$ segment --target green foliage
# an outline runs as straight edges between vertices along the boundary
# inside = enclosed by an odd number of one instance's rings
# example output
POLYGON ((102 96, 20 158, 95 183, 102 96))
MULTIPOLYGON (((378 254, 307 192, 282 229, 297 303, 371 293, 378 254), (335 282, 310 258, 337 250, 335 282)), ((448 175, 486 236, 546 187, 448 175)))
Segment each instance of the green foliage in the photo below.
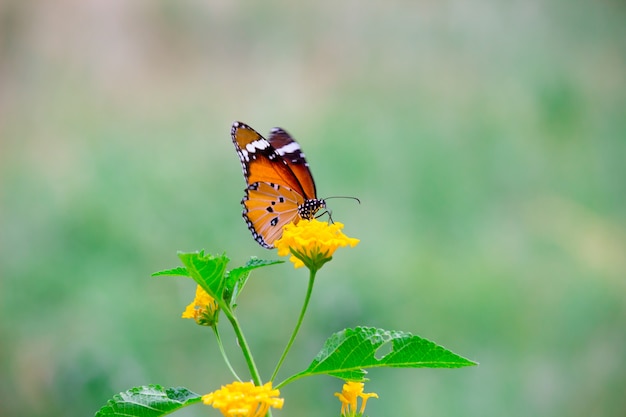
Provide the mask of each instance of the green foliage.
MULTIPOLYGON (((307 369, 288 378, 275 387, 278 388, 303 377, 323 374, 332 376, 348 381, 365 381, 366 368, 380 367, 411 368, 454 368, 476 365, 473 361, 462 357, 430 341, 406 332, 392 331, 370 327, 357 327, 345 329, 332 335, 325 343, 307 369)), ((248 345, 233 310, 237 296, 241 293, 252 270, 283 262, 274 260, 261 260, 253 257, 243 266, 226 271, 229 260, 225 254, 217 256, 198 251, 178 254, 184 266, 156 272, 152 276, 174 275, 191 277, 221 305, 233 328, 255 384, 260 386, 261 380, 248 345)), ((154 417, 164 415, 191 404, 198 403, 200 396, 184 388, 164 389, 156 384, 145 387, 137 387, 115 396, 97 413, 96 417, 117 416, 154 417)), ((290 340, 273 374, 277 373, 291 347, 304 316, 317 270, 313 267, 310 271, 309 287, 302 311, 290 340)), ((227 365, 239 380, 222 346, 216 320, 212 326, 227 365)))
POLYGON ((181 276, 190 277, 189 273, 185 267, 175 267, 177 268, 168 269, 156 272, 152 274, 153 277, 162 276, 181 276))
POLYGON ((178 255, 185 266, 168 269, 153 273, 152 276, 181 276, 190 277, 216 300, 224 302, 227 307, 235 306, 236 299, 243 289, 252 270, 266 266, 269 266, 285 262, 280 260, 264 260, 253 257, 243 266, 227 271, 226 267, 230 259, 224 255, 217 256, 206 254, 203 250, 189 253, 179 252, 178 255))
POLYGON ((200 402, 201 396, 185 388, 180 387, 174 388, 164 388, 158 385, 149 385, 145 386, 136 387, 116 395, 103 407, 95 414, 95 417, 127 417, 131 416, 142 417, 157 417, 169 414, 183 407, 200 402))
POLYGON ((218 256, 214 256, 210 254, 205 255, 203 251, 188 253, 179 252, 178 255, 185 267, 190 277, 210 295, 217 300, 222 299, 222 294, 224 289, 226 266, 230 260, 224 255, 218 256))
POLYGON ((236 299, 243 289, 252 270, 262 267, 282 263, 285 261, 279 260, 264 260, 252 257, 244 266, 232 269, 227 273, 225 287, 223 296, 228 305, 235 305, 236 299))
POLYGON ((477 363, 462 357, 430 341, 406 332, 386 330, 368 327, 358 327, 354 329, 345 329, 332 335, 325 343, 322 349, 307 369, 287 379, 282 385, 301 377, 321 374, 325 374, 352 381, 366 381, 364 368, 383 367, 412 368, 454 368, 477 365, 477 363), (382 353, 386 347, 391 349, 382 353))

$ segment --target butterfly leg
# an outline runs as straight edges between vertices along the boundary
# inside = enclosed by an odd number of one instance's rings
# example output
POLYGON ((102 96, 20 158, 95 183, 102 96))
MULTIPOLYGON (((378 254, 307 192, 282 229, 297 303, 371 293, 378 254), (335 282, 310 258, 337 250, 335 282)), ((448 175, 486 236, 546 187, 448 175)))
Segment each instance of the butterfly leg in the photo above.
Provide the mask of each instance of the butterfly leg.
POLYGON ((317 219, 325 215, 328 215, 328 221, 330 224, 334 224, 334 220, 332 218, 332 214, 331 210, 325 209, 322 213, 315 215, 316 220, 317 219))

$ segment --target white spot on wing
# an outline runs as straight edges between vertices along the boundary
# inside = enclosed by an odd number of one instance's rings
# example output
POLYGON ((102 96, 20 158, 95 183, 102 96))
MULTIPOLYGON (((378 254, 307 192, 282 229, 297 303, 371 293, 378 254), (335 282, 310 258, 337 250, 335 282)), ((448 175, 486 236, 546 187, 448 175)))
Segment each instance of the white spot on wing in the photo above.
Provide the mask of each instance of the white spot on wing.
POLYGON ((282 148, 277 149, 277 152, 282 156, 286 154, 287 153, 293 153, 300 150, 300 146, 295 142, 293 142, 288 144, 281 147, 282 148))
POLYGON ((247 148, 248 152, 253 153, 257 150, 261 150, 265 149, 270 146, 269 142, 268 142, 264 139, 260 140, 257 140, 253 141, 246 145, 246 150, 247 148))

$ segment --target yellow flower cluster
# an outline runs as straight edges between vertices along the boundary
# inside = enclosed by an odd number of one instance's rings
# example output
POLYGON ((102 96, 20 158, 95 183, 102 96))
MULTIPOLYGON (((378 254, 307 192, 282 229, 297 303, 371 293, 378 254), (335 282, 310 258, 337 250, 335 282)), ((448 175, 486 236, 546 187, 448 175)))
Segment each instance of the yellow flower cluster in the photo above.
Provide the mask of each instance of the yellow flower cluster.
POLYGON ((188 305, 182 314, 182 318, 194 319, 200 325, 212 326, 216 324, 219 310, 219 306, 214 298, 210 296, 207 292, 198 285, 196 289, 195 299, 188 305))
POLYGON ((341 230, 344 226, 340 222, 329 224, 325 222, 321 222, 315 219, 309 220, 301 220, 296 224, 291 223, 286 225, 283 229, 282 237, 273 243, 278 250, 278 255, 283 256, 292 255, 290 261, 294 263, 295 268, 306 266, 310 269, 318 270, 325 263, 331 259, 336 249, 339 247, 349 246, 354 247, 359 243, 359 239, 347 237, 341 230))
POLYGON ((335 397, 336 395, 342 403, 341 416, 348 417, 352 417, 361 416, 365 410, 367 399, 371 397, 378 398, 377 393, 363 393, 364 384, 363 383, 347 381, 343 386, 343 389, 341 393, 335 393, 335 397), (362 399, 362 405, 357 415, 357 401, 359 397, 362 399))
POLYGON ((202 396, 203 404, 210 405, 220 410, 225 417, 264 417, 267 413, 270 407, 282 409, 284 399, 278 398, 279 390, 272 388, 271 381, 261 386, 256 386, 251 382, 233 382, 216 391, 202 396))

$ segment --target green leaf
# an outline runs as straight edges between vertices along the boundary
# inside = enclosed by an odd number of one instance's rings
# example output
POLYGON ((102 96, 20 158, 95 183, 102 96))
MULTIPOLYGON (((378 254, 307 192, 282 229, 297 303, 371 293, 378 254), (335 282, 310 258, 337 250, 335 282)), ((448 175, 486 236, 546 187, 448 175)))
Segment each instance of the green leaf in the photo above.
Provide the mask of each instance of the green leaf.
POLYGON ((253 269, 285 262, 281 260, 262 260, 255 257, 252 257, 244 266, 235 268, 227 273, 226 283, 224 290, 224 299, 230 306, 234 305, 238 296, 241 292, 246 283, 250 273, 253 269))
POLYGON ((158 276, 162 276, 166 275, 171 276, 181 276, 190 277, 189 273, 185 267, 175 267, 177 268, 168 269, 160 271, 154 272, 151 276, 155 277, 158 276))
POLYGON ((332 335, 325 343, 322 349, 307 369, 280 384, 283 385, 300 377, 321 374, 325 374, 352 381, 365 381, 365 368, 384 367, 419 368, 423 367, 436 368, 454 368, 477 365, 477 363, 462 357, 430 341, 406 332, 386 330, 368 327, 358 327, 354 329, 345 329, 332 335))
POLYGON ((95 417, 153 417, 164 416, 181 408, 201 401, 201 396, 183 387, 171 388, 166 389, 158 385, 143 386, 136 387, 124 392, 114 395, 110 401, 95 414, 95 417))
POLYGON ((195 281, 210 295, 215 299, 221 300, 225 281, 225 271, 229 260, 226 255, 214 256, 210 254, 205 255, 203 250, 199 252, 185 253, 179 252, 178 255, 184 265, 190 277, 195 281))

